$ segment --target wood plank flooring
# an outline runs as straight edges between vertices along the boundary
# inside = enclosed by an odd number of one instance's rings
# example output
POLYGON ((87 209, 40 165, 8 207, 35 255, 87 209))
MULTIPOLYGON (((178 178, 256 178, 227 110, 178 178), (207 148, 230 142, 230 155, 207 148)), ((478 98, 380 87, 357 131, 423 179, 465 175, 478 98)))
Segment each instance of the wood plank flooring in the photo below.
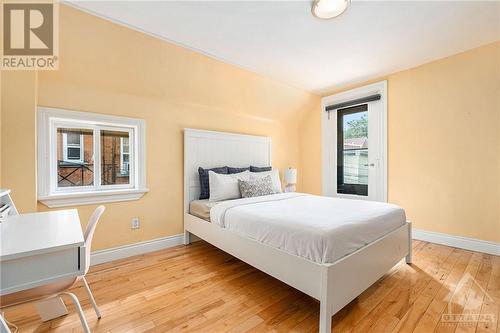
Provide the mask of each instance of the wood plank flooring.
MULTIPOLYGON (((313 299, 204 242, 198 242, 188 246, 183 246, 92 267, 87 277, 104 317, 98 321, 82 287, 78 286, 73 290, 80 299, 92 332, 318 332, 319 303, 313 299)), ((500 257, 418 241, 413 241, 414 263, 410 266, 402 262, 333 317, 333 332, 470 332, 491 333, 500 331, 498 320, 500 308, 500 257), (467 319, 467 322, 446 321, 450 318, 467 319), (448 303, 448 295, 454 295, 448 303)), ((34 311, 32 304, 6 311, 6 318, 18 326, 21 332, 82 332, 81 325, 73 307, 69 305, 70 315, 43 324, 34 311)))

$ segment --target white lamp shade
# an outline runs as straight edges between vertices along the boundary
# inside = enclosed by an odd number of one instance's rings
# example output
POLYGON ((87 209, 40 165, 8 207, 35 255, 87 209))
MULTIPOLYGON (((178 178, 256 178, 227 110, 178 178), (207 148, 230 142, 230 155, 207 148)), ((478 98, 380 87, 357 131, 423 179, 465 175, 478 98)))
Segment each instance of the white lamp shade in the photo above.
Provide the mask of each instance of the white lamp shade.
POLYGON ((286 184, 296 184, 297 182, 297 169, 287 168, 285 171, 284 179, 286 184))

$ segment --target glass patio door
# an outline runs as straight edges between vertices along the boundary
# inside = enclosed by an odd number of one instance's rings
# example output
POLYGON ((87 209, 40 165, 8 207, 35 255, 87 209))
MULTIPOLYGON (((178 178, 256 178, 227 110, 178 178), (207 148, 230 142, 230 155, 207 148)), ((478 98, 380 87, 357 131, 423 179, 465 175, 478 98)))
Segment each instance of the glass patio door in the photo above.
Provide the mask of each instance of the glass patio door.
POLYGON ((380 119, 381 115, 380 106, 380 102, 373 102, 336 110, 336 196, 379 201, 384 201, 382 186, 383 179, 382 170, 380 167, 381 155, 382 132, 380 119))
POLYGON ((345 91, 332 95, 323 97, 321 111, 322 141, 322 194, 327 196, 387 202, 387 81, 379 82, 345 91))
POLYGON ((369 180, 369 151, 368 128, 368 104, 361 105, 337 110, 337 193, 364 196, 368 196, 369 180))

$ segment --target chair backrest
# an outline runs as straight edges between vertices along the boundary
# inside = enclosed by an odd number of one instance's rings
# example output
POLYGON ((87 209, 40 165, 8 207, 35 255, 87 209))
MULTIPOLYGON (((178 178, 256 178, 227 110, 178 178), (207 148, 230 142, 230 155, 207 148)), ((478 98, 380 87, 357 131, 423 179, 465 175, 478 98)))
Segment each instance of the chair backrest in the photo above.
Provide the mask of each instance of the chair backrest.
POLYGON ((84 238, 86 249, 86 260, 85 275, 88 271, 90 266, 90 261, 91 249, 92 241, 95 229, 99 220, 101 216, 105 210, 105 207, 101 205, 96 208, 89 219, 84 236, 84 238))

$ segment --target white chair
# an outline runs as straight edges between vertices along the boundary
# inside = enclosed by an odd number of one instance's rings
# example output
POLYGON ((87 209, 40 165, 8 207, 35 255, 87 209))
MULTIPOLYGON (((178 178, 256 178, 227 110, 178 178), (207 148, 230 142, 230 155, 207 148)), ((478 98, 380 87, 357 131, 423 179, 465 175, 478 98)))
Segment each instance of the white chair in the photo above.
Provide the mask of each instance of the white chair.
POLYGON ((80 280, 82 281, 91 303, 96 313, 98 319, 100 319, 101 315, 92 293, 86 280, 84 275, 89 271, 90 263, 91 245, 94 232, 98 222, 101 216, 105 210, 105 206, 99 206, 94 211, 89 220, 84 236, 86 255, 86 267, 83 275, 73 278, 67 279, 50 284, 6 295, 0 296, 0 307, 2 310, 0 317, 0 333, 11 333, 3 317, 3 309, 6 308, 20 305, 28 302, 39 301, 64 296, 68 296, 74 304, 77 310, 85 333, 91 333, 78 299, 73 293, 67 292, 67 290, 80 280))

